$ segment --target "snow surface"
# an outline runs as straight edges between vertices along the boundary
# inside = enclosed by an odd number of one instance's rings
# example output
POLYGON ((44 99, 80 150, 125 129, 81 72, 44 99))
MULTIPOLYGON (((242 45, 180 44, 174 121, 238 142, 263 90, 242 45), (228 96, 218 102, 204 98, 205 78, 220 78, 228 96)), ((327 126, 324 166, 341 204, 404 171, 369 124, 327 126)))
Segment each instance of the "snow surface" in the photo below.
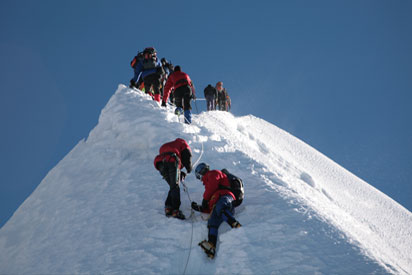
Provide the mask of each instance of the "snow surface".
MULTIPOLYGON (((140 92, 121 85, 102 112, 97 125, 86 140, 82 140, 57 166, 52 169, 38 187, 0 230, 0 274, 66 274, 70 273, 143 274, 161 273, 182 274, 319 274, 384 274, 389 273, 412 274, 412 214, 393 200, 338 165, 314 149, 274 125, 253 116, 235 117, 231 113, 215 111, 194 115, 192 126, 180 123, 169 106, 166 110, 140 92), (164 217, 163 209, 168 187, 152 164, 161 144, 181 136, 188 141, 194 153, 193 161, 208 162, 214 170, 225 168, 244 179, 246 193, 244 202, 236 211, 236 217, 244 227, 231 230, 225 223, 220 227, 217 256, 214 260, 208 259, 196 244, 207 237, 206 219, 199 213, 185 221, 164 217)), ((190 173, 185 182, 189 193, 181 192, 183 213, 190 217, 190 199, 201 203, 204 186, 190 173)))

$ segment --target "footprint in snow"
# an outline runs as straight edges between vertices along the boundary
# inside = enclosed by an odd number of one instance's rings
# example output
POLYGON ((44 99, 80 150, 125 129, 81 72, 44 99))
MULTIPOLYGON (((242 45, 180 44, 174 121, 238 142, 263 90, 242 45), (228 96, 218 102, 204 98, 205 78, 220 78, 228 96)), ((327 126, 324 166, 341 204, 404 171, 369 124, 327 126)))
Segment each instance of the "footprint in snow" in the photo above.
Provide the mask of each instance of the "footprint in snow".
POLYGON ((312 187, 316 188, 316 185, 313 179, 308 173, 304 172, 302 172, 300 176, 300 179, 312 187))

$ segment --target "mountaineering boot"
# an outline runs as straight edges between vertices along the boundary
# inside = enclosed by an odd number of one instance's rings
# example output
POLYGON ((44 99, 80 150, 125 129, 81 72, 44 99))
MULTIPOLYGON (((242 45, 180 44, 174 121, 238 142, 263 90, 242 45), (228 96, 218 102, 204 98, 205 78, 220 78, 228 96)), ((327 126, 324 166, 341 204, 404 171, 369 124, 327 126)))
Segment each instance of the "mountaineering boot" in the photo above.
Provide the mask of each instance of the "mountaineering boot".
POLYGON ((223 214, 227 217, 227 223, 233 228, 238 228, 242 226, 239 222, 232 217, 228 216, 227 213, 224 212, 223 214))
POLYGON ((161 101, 161 95, 159 94, 154 94, 153 99, 154 100, 160 103, 161 101))
POLYGON ((166 206, 165 209, 165 215, 168 217, 172 216, 172 212, 173 212, 172 208, 168 206, 166 206))
POLYGON ((183 220, 185 220, 185 217, 183 213, 181 212, 183 211, 177 210, 173 210, 172 215, 172 217, 183 220))
POLYGON ((209 258, 213 259, 215 255, 216 251, 216 249, 214 245, 211 242, 204 240, 197 244, 202 248, 209 258))
POLYGON ((192 114, 190 110, 185 110, 184 113, 185 123, 187 124, 191 124, 192 120, 192 114))
POLYGON ((174 113, 177 115, 182 115, 183 113, 183 109, 180 107, 178 107, 176 108, 174 113))
POLYGON ((237 221, 233 221, 235 222, 231 223, 231 227, 234 228, 240 228, 242 225, 237 221))

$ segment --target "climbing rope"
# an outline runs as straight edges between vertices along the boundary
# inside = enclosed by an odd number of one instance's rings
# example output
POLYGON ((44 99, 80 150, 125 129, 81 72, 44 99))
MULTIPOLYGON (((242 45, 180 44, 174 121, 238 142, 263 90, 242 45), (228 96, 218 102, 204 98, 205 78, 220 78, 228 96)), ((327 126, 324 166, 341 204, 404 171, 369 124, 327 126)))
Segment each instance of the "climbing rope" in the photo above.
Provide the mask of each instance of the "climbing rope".
MULTIPOLYGON (((185 266, 183 273, 184 274, 186 274, 186 272, 188 265, 192 249, 193 236, 194 230, 194 211, 195 210, 191 209, 191 213, 189 217, 189 218, 191 221, 191 234, 190 241, 189 252, 185 266)), ((187 187, 183 182, 184 189, 188 196, 191 205, 191 201, 189 193, 187 187)))
MULTIPOLYGON (((186 274, 187 269, 191 254, 192 248, 194 229, 194 222, 195 214, 193 209, 191 207, 191 213, 189 217, 191 221, 191 230, 190 245, 189 252, 184 269, 183 274, 186 274)), ((185 183, 182 180, 181 183, 183 185, 183 189, 186 194, 187 194, 187 196, 191 206, 192 202, 188 188, 185 183)), ((201 144, 201 152, 198 158, 192 167, 195 167, 203 156, 204 150, 203 141, 201 144)), ((196 100, 194 100, 197 113, 199 115, 199 111, 196 102, 196 100)), ((172 103, 168 102, 168 104, 174 107, 176 107, 176 105, 172 103)), ((178 119, 179 121, 180 114, 178 114, 178 119)))
MULTIPOLYGON (((193 236, 194 230, 194 222, 195 214, 194 216, 194 211, 191 207, 191 213, 189 217, 189 218, 191 221, 191 228, 190 247, 188 256, 183 273, 184 274, 186 274, 186 272, 190 257, 192 249, 193 236)), ((190 197, 190 194, 186 185, 183 181, 182 183, 184 191, 187 195, 191 206, 192 202, 192 201, 190 197)), ((202 157, 204 151, 203 142, 202 142, 201 152, 199 157, 193 166, 194 167, 195 167, 202 157)))
POLYGON ((198 115, 199 113, 197 105, 196 99, 194 99, 194 100, 195 105, 196 109, 198 115))

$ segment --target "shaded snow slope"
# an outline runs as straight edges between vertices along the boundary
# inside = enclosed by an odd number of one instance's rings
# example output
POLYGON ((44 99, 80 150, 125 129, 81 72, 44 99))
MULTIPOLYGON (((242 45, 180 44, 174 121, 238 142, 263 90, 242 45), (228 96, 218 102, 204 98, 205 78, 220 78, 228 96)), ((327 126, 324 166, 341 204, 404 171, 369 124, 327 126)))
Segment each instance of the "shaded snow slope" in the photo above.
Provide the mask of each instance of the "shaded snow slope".
MULTIPOLYGON (((6 273, 138 273, 142 274, 159 273, 214 274, 241 273, 322 274, 412 273, 412 214, 394 201, 302 142, 275 126, 253 116, 237 117, 225 112, 212 112, 195 115, 191 126, 179 123, 171 108, 164 109, 144 95, 121 85, 102 112, 97 125, 86 140, 82 140, 45 178, 38 187, 0 231, 0 274, 6 273), (166 218, 163 209, 168 187, 152 164, 160 145, 181 136, 188 141, 194 152, 193 161, 207 162, 215 169, 225 168, 244 179, 246 194, 245 201, 237 210, 236 216, 244 227, 232 230, 224 223, 220 228, 217 258, 211 262, 196 244, 207 237, 206 222, 198 212, 192 219, 184 221, 166 218)), ((203 185, 190 174, 186 180, 190 198, 201 203, 203 185)), ((190 200, 181 189, 182 211, 190 216, 190 200)))

